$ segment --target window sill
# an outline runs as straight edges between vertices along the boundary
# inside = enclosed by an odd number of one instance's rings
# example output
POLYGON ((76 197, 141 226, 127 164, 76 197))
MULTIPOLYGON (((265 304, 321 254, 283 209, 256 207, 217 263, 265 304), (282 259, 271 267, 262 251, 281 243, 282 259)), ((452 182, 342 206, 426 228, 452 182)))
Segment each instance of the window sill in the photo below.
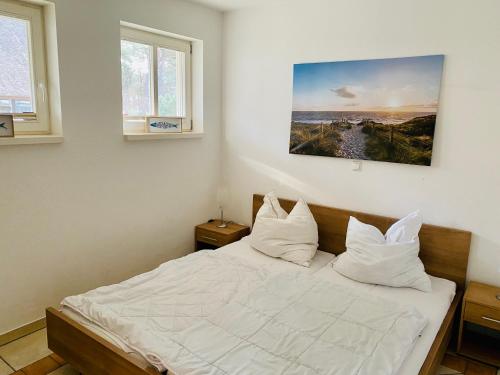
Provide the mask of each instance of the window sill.
POLYGON ((198 138, 202 138, 205 134, 202 132, 185 132, 181 133, 125 133, 124 136, 125 140, 130 141, 158 140, 166 140, 181 139, 198 138))
POLYGON ((7 145, 19 145, 40 144, 45 144, 64 143, 64 137, 60 135, 17 135, 11 138, 10 137, 0 138, 0 146, 7 145))

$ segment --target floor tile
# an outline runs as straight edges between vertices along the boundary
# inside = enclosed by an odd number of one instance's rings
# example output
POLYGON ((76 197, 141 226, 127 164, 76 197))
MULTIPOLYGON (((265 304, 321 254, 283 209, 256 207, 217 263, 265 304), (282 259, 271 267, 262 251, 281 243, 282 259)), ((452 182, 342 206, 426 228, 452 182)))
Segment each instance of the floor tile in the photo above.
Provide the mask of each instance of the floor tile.
POLYGON ((64 365, 64 366, 48 374, 49 375, 77 375, 80 373, 75 370, 69 365, 64 365))
POLYGON ((454 370, 459 373, 465 373, 467 362, 464 358, 454 355, 450 354, 446 354, 441 365, 448 368, 454 370))
POLYGON ((48 356, 38 361, 23 368, 22 371, 25 375, 44 375, 53 371, 61 366, 53 359, 49 356, 48 356))
POLYGON ((469 362, 467 366, 467 369, 465 375, 496 375, 497 373, 496 368, 475 363, 471 362, 469 362))
POLYGON ((463 374, 463 373, 458 371, 444 366, 440 366, 439 370, 437 375, 456 375, 463 374))
POLYGON ((5 362, 0 359, 0 375, 8 375, 13 373, 14 372, 5 362))
POLYGON ((52 353, 50 356, 58 363, 61 365, 61 366, 66 364, 66 363, 63 358, 62 358, 55 353, 52 353))
POLYGON ((43 329, 0 347, 0 356, 12 367, 17 370, 18 370, 51 354, 51 351, 48 349, 47 344, 46 329, 43 329))

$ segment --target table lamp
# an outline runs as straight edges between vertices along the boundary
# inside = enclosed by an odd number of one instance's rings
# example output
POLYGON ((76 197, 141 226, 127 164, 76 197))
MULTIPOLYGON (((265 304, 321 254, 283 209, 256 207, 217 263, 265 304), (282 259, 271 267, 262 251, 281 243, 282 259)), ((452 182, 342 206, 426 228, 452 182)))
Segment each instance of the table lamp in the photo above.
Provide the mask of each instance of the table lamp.
POLYGON ((219 187, 217 191, 217 202, 219 207, 220 213, 220 221, 221 223, 216 227, 222 228, 226 228, 228 223, 224 221, 224 217, 223 208, 226 203, 227 203, 228 197, 228 192, 227 188, 223 187, 219 187))

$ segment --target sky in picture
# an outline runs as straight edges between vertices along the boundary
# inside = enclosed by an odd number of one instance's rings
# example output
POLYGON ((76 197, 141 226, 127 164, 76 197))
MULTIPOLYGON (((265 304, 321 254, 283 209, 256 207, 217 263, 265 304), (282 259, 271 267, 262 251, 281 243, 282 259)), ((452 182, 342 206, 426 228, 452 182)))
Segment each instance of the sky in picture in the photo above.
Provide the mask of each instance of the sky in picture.
POLYGON ((293 111, 393 111, 416 112, 436 112, 437 108, 444 56, 440 55, 428 56, 352 61, 299 64, 294 65, 293 111))

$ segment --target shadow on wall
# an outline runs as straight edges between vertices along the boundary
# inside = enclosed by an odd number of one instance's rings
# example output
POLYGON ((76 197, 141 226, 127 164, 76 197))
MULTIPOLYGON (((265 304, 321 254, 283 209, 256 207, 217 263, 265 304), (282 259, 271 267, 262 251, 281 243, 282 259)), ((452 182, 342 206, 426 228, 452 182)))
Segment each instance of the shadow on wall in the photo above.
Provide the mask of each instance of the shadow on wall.
MULTIPOLYGON (((298 193, 297 195, 307 200, 323 202, 331 200, 331 195, 330 197, 312 185, 308 184, 303 181, 296 178, 291 175, 257 160, 243 156, 238 157, 242 163, 255 172, 268 178, 280 185, 283 186, 298 193)), ((253 193, 266 193, 268 192, 257 191, 253 193)))

